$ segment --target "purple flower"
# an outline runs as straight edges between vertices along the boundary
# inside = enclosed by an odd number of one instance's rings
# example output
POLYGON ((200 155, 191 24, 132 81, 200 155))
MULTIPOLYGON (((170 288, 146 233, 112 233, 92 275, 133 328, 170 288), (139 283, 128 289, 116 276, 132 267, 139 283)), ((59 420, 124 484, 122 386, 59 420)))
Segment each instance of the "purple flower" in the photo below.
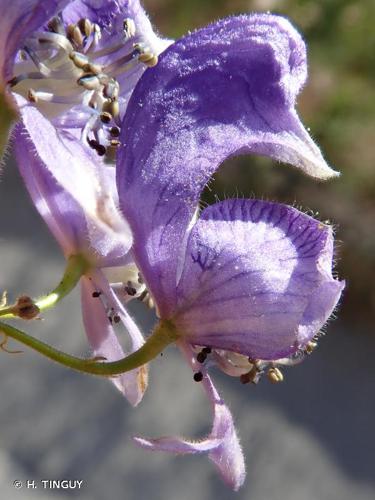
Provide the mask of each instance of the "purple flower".
POLYGON ((179 345, 193 366, 195 380, 202 381, 214 408, 214 422, 211 434, 201 442, 190 442, 182 438, 135 439, 144 448, 182 453, 207 452, 225 479, 234 489, 238 489, 244 478, 243 458, 229 411, 216 392, 206 372, 208 365, 213 364, 244 381, 256 382, 264 369, 273 382, 282 378, 276 364, 291 364, 299 353, 311 349, 311 343, 336 306, 344 285, 332 277, 333 236, 331 228, 288 206, 257 200, 237 199, 220 202, 199 212, 199 199, 205 185, 224 160, 236 154, 259 153, 294 165, 314 177, 327 178, 336 174, 327 165, 295 113, 295 99, 306 78, 305 46, 300 36, 285 18, 269 15, 243 15, 222 20, 185 37, 171 46, 161 55, 158 65, 144 74, 133 93, 123 122, 117 176, 121 208, 133 231, 135 260, 153 297, 161 323, 165 329, 172 328, 177 332, 179 345))
MULTIPOLYGON (((114 330, 114 323, 123 322, 131 337, 133 351, 144 342, 103 272, 108 268, 117 271, 138 266, 154 301, 163 327, 177 330, 178 344, 211 400, 214 416, 212 430, 207 438, 197 443, 182 438, 136 439, 142 447, 179 453, 207 453, 227 482, 238 490, 245 476, 244 460, 231 415, 206 373, 211 363, 243 381, 256 381, 266 368, 271 379, 279 379, 276 364, 290 364, 297 353, 306 350, 335 307, 344 285, 332 278, 333 237, 330 228, 288 206, 253 200, 227 200, 197 213, 201 191, 222 162, 231 155, 253 152, 293 164, 314 177, 324 179, 338 174, 329 168, 295 112, 295 99, 306 79, 306 58, 303 40, 284 18, 266 15, 232 17, 209 26, 177 42, 163 53, 156 68, 157 57, 171 42, 158 39, 137 1, 99 0, 49 2, 16 0, 5 5, 0 27, 0 68, 2 79, 9 84, 19 106, 22 122, 15 130, 14 143, 21 172, 35 204, 68 257, 79 252, 92 264, 90 270, 82 280, 82 301, 85 326, 95 354, 113 360, 124 356, 114 330), (118 209, 112 166, 118 148, 118 183, 121 207, 134 235, 134 244, 127 224, 118 209)), ((113 380, 134 405, 140 401, 148 381, 144 367, 113 380)))
POLYGON ((115 158, 122 118, 132 89, 146 68, 157 62, 157 54, 167 46, 169 42, 161 40, 155 35, 148 19, 137 0, 69 1, 17 1, 4 3, 0 28, 0 58, 1 80, 11 88, 19 105, 26 133, 15 135, 15 142, 28 143, 29 152, 19 161, 28 162, 31 154, 37 155, 56 180, 82 207, 95 222, 118 232, 121 228, 121 218, 114 209, 111 194, 102 185, 102 167, 115 158))
MULTIPOLYGON (((90 262, 91 268, 82 279, 82 308, 87 335, 95 355, 113 361, 125 356, 114 330, 116 322, 123 323, 131 338, 131 351, 137 350, 143 343, 142 334, 127 313, 102 271, 109 267, 117 267, 125 277, 133 268, 130 252, 132 237, 127 224, 118 210, 115 180, 115 160, 122 119, 132 89, 146 68, 157 63, 157 54, 169 44, 156 36, 146 15, 137 0, 16 1, 4 3, 0 23, 0 66, 1 84, 7 83, 19 107, 22 121, 15 128, 13 138, 19 168, 34 203, 63 249, 66 258, 79 253, 90 262)), ((139 403, 147 385, 147 368, 142 367, 112 380, 134 406, 139 403)))

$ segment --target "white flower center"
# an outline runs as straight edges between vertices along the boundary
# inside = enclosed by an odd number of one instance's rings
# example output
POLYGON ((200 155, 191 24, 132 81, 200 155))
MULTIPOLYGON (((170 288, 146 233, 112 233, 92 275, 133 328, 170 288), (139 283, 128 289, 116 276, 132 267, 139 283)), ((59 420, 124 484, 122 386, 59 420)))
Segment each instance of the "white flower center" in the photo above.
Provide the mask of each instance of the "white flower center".
POLYGON ((132 43, 130 52, 128 43, 136 35, 136 28, 133 20, 125 19, 123 23, 123 31, 112 45, 104 47, 100 44, 101 28, 87 19, 82 19, 76 24, 72 24, 65 27, 60 17, 54 17, 48 24, 49 31, 33 33, 26 41, 18 56, 14 71, 15 75, 9 83, 13 90, 35 104, 45 116, 52 120, 56 126, 67 128, 77 128, 81 130, 81 138, 101 156, 106 155, 110 158, 119 144, 120 126, 120 100, 121 90, 117 77, 132 69, 139 64, 153 67, 157 62, 157 56, 142 44, 132 43), (127 50, 123 49, 127 43, 127 50))

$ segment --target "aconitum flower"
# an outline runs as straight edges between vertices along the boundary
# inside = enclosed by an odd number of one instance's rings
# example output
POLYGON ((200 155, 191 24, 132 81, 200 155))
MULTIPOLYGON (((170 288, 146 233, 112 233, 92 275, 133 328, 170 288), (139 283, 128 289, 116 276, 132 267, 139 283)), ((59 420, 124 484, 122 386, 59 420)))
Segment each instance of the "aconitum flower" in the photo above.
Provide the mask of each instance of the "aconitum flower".
POLYGON ((98 224, 102 224, 116 230, 121 226, 120 219, 115 212, 110 194, 101 185, 100 167, 115 157, 122 119, 129 96, 137 81, 147 67, 157 62, 157 54, 170 43, 160 40, 154 33, 148 19, 137 0, 65 1, 16 0, 12 2, 1 1, 2 15, 0 22, 0 83, 12 91, 20 107, 20 114, 29 139, 25 135, 16 137, 16 141, 27 142, 29 151, 20 161, 28 162, 30 155, 37 155, 56 179, 98 224), (96 168, 89 167, 93 162, 96 168))
MULTIPOLYGON (((129 252, 132 242, 130 231, 118 210, 114 164, 123 115, 130 95, 137 81, 147 67, 157 63, 157 55, 169 42, 160 40, 153 32, 149 21, 137 0, 69 1, 17 1, 1 2, 2 12, 0 23, 0 72, 2 85, 7 85, 19 107, 21 121, 14 130, 13 139, 18 165, 33 201, 59 243, 67 259, 74 255, 82 255, 90 265, 81 280, 83 315, 87 335, 96 357, 103 357, 109 362, 125 357, 114 331, 115 323, 122 322, 130 334, 133 352, 143 344, 143 337, 129 316, 101 270, 108 267, 120 268, 122 277, 133 268, 129 252)), ((147 385, 147 372, 144 366, 133 372, 114 378, 114 383, 128 398, 133 405, 138 404, 147 385)))
POLYGON ((195 373, 194 380, 202 382, 215 410, 212 432, 205 440, 196 442, 180 438, 135 439, 144 448, 182 453, 207 453, 225 479, 236 490, 244 480, 244 462, 230 413, 214 388, 206 370, 213 363, 230 375, 241 376, 242 381, 256 381, 265 369, 273 382, 282 378, 276 365, 292 363, 294 358, 312 347, 311 343, 336 306, 344 285, 332 277, 333 236, 331 228, 291 207, 265 201, 242 199, 225 200, 198 212, 201 191, 223 161, 236 154, 259 153, 294 165, 314 177, 327 178, 336 174, 327 165, 298 118, 295 109, 296 97, 306 78, 305 46, 300 36, 285 18, 269 15, 243 15, 222 20, 187 36, 171 46, 161 55, 158 65, 145 73, 133 93, 122 126, 120 154, 118 160, 118 186, 121 208, 133 231, 135 260, 141 271, 155 303, 161 329, 172 331, 195 373))

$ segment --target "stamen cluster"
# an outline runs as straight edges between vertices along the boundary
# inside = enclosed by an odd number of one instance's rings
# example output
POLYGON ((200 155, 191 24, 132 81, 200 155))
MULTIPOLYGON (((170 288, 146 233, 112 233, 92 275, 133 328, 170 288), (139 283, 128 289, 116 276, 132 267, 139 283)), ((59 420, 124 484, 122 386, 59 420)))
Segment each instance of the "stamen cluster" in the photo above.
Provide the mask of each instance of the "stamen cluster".
POLYGON ((75 24, 64 25, 61 16, 56 16, 48 22, 48 31, 38 31, 29 36, 19 54, 15 70, 16 75, 9 83, 15 92, 19 93, 38 106, 42 112, 50 118, 56 119, 67 128, 81 128, 81 138, 100 156, 107 155, 108 160, 114 159, 116 150, 119 145, 120 127, 121 89, 117 78, 140 63, 150 67, 157 64, 158 58, 143 43, 133 43, 131 51, 124 52, 124 45, 136 35, 135 22, 127 17, 123 22, 123 29, 118 40, 111 45, 102 47, 100 43, 102 35, 100 26, 83 17, 75 24), (71 116, 72 107, 75 111, 74 120, 71 116))

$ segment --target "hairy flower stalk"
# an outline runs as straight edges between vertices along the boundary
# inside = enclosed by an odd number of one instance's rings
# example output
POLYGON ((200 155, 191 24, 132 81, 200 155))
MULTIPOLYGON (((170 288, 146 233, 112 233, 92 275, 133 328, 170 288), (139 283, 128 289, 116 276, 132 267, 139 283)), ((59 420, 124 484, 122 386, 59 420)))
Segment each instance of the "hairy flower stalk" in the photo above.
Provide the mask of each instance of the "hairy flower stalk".
POLYGON ((138 350, 120 360, 111 362, 99 361, 97 357, 90 359, 81 359, 58 350, 45 343, 6 323, 0 322, 0 331, 7 337, 9 337, 31 348, 46 357, 66 367, 88 374, 107 377, 111 377, 123 374, 141 367, 151 361, 169 345, 177 340, 178 336, 174 326, 166 322, 161 323, 138 350))

